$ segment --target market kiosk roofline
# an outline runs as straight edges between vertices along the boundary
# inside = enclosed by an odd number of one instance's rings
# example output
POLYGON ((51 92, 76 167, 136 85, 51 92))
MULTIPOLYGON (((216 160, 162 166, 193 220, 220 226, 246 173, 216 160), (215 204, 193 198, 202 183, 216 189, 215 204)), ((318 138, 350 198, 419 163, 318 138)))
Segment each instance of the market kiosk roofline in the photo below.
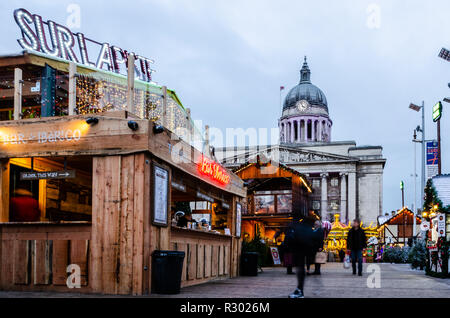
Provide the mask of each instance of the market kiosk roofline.
POLYGON ((123 155, 142 152, 147 152, 186 173, 203 181, 212 186, 222 190, 242 197, 246 197, 246 191, 243 187, 243 181, 231 171, 226 170, 230 177, 230 183, 223 185, 198 173, 198 160, 205 155, 166 129, 161 134, 155 135, 153 131, 153 122, 129 116, 129 112, 123 111, 117 112, 106 112, 101 114, 81 115, 9 121, 3 121, 0 126, 0 159, 36 157, 98 156, 123 155), (130 119, 138 124, 138 131, 132 131, 128 125, 130 119), (178 157, 173 155, 174 145, 180 145, 175 149, 183 149, 183 154, 178 157), (85 121, 91 117, 98 118, 98 124, 90 125, 85 121))

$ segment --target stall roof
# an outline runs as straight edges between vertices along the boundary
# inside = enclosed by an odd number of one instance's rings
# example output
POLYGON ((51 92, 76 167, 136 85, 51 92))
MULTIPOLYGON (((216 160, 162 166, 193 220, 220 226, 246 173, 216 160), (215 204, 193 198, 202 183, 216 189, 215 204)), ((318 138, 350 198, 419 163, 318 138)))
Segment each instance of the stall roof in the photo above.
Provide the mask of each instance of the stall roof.
MULTIPOLYGON (((380 226, 389 225, 400 225, 404 224, 404 222, 403 218, 406 213, 406 224, 408 225, 412 225, 413 223, 413 219, 414 215, 412 211, 407 208, 404 208, 400 210, 393 216, 380 225, 380 226)), ((417 224, 421 224, 421 219, 418 217, 416 217, 417 224)))
POLYGON ((0 129, 0 158, 60 157, 79 156, 104 156, 125 155, 143 152, 149 152, 170 165, 223 191, 235 194, 241 197, 246 197, 246 191, 243 182, 238 176, 227 170, 230 177, 230 182, 224 185, 201 175, 198 170, 199 162, 195 161, 205 155, 181 139, 174 140, 172 134, 167 130, 162 133, 155 133, 152 128, 153 124, 150 120, 133 119, 138 125, 137 131, 132 130, 129 126, 129 118, 127 112, 106 112, 98 115, 82 115, 59 117, 53 117, 7 121, 2 121, 0 129), (174 146, 180 143, 183 159, 174 154, 174 146), (98 118, 97 124, 89 124, 87 120, 92 117, 98 118))
POLYGON ((259 169, 263 167, 267 169, 266 173, 262 174, 258 176, 252 177, 252 179, 267 178, 284 177, 290 177, 295 176, 300 177, 306 189, 311 193, 312 191, 311 185, 309 184, 305 175, 285 165, 280 163, 272 164, 273 160, 266 160, 266 162, 261 161, 261 157, 258 155, 254 160, 250 160, 245 163, 232 171, 242 178, 243 172, 253 167, 257 167, 259 169))

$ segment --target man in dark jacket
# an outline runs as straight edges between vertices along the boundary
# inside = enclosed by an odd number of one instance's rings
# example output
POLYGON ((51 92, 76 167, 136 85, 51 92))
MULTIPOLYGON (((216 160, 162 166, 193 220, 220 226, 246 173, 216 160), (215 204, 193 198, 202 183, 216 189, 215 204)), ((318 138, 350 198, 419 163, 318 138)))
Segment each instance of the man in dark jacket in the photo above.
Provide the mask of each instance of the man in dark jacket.
POLYGON ((294 260, 296 267, 297 280, 298 282, 297 289, 288 298, 304 298, 303 287, 304 287, 305 271, 306 258, 314 252, 321 238, 319 232, 313 230, 314 220, 311 216, 305 218, 302 222, 296 222, 292 223, 286 232, 286 243, 291 247, 294 254, 294 260))
POLYGON ((363 249, 367 247, 367 241, 366 236, 364 230, 360 226, 360 221, 356 219, 353 222, 353 227, 349 231, 347 239, 347 249, 351 251, 352 267, 353 271, 353 275, 356 275, 356 262, 358 262, 358 275, 362 277, 362 270, 363 266, 362 263, 362 259, 363 249))

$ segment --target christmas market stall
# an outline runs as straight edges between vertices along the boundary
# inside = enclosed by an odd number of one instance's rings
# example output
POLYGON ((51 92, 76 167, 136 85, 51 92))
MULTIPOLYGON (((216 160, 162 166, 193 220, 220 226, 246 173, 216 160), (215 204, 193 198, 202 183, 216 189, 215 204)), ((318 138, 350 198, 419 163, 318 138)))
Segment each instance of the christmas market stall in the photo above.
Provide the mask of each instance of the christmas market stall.
POLYGON ((242 230, 245 237, 249 240, 253 239, 257 233, 263 238, 272 243, 278 236, 281 240, 283 235, 279 236, 294 219, 298 220, 307 215, 310 210, 310 204, 309 195, 312 191, 311 187, 307 180, 306 176, 284 165, 267 160, 262 159, 258 156, 236 169, 235 172, 245 183, 247 187, 247 205, 245 206, 242 218, 242 230))
POLYGON ((426 240, 428 251, 427 270, 427 274, 439 277, 450 277, 449 271, 450 227, 450 175, 438 175, 428 180, 425 190, 425 197, 422 218, 423 216, 422 237, 426 240))
MULTIPOLYGON (((332 227, 325 241, 325 249, 328 253, 328 257, 329 261, 342 261, 341 257, 342 258, 347 249, 347 240, 348 232, 351 228, 351 222, 347 225, 340 222, 340 214, 334 214, 334 222, 332 223, 332 227)), ((373 223, 369 224, 369 226, 365 226, 361 222, 361 227, 365 232, 366 236, 368 240, 368 246, 363 256, 367 262, 372 262, 377 249, 378 239, 379 235, 377 231, 377 226, 373 225, 373 223)))
MULTIPOLYGON (((383 222, 378 229, 380 240, 380 244, 384 245, 388 245, 405 246, 409 243, 411 244, 413 239, 414 215, 412 211, 405 207, 383 222)), ((419 217, 416 217, 416 229, 415 233, 420 233, 420 225, 422 221, 419 217)))
POLYGON ((149 294, 154 290, 159 277, 154 263, 156 251, 176 251, 185 256, 180 269, 181 287, 237 276, 241 244, 241 215, 246 195, 242 180, 215 161, 208 142, 194 125, 189 110, 183 106, 175 92, 152 82, 151 60, 125 50, 89 39, 53 22, 43 22, 41 17, 20 8, 13 14, 24 36, 18 41, 25 51, 19 55, 0 56, 0 290, 43 291, 137 295, 149 294), (48 47, 53 36, 42 32, 43 25, 63 32, 52 53, 48 47), (86 42, 100 51, 97 63, 90 62, 91 50, 87 48, 86 42))

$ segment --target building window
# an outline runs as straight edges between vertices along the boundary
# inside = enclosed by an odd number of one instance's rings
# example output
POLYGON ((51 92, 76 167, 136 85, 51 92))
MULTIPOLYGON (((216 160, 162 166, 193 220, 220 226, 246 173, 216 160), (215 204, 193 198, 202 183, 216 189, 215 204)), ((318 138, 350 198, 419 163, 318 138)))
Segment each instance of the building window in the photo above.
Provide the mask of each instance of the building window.
POLYGON ((330 182, 332 187, 338 187, 339 183, 339 179, 337 178, 332 178, 330 182))
POLYGON ((313 179, 312 182, 312 187, 316 189, 320 188, 321 184, 321 180, 319 179, 313 179))
POLYGON ((339 210, 339 201, 337 200, 331 200, 330 202, 330 206, 331 210, 339 210))
POLYGON ((313 210, 320 210, 320 203, 321 205, 320 201, 314 201, 313 200, 312 205, 313 210))

